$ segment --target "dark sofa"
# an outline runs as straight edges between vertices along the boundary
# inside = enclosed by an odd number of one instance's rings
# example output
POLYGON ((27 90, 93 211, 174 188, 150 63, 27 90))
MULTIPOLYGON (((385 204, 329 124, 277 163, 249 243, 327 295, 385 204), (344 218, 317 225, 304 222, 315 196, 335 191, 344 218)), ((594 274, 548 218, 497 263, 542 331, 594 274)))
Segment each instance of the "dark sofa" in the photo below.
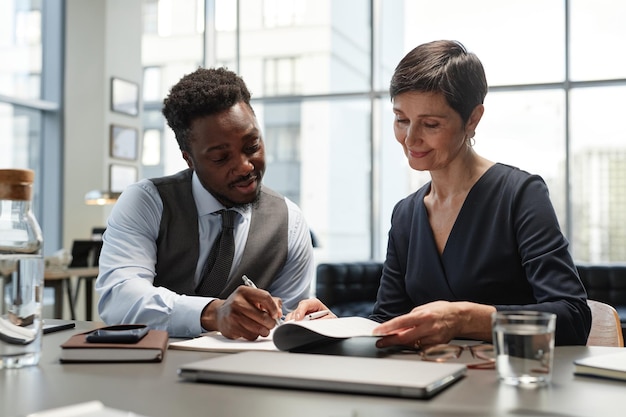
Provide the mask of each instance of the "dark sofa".
POLYGON ((317 265, 316 290, 316 296, 338 316, 357 316, 366 317, 371 314, 376 298, 382 272, 382 262, 364 261, 362 262, 325 263, 317 265))
MULTIPOLYGON (((382 262, 364 261, 361 262, 323 263, 317 266, 316 296, 339 316, 367 316, 371 313, 376 297, 382 271, 382 262)), ((622 327, 626 335, 626 264, 593 264, 577 263, 577 268, 582 281, 588 293, 588 298, 612 305, 617 311, 621 319, 622 327)))

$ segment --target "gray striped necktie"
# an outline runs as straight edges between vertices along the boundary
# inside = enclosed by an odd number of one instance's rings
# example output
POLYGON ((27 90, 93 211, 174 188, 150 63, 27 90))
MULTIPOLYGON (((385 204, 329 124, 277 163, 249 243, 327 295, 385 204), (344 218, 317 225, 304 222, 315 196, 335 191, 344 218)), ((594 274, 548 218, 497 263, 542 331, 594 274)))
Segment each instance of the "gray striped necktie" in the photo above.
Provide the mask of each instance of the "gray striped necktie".
POLYGON ((237 212, 230 210, 220 210, 222 221, 222 231, 218 236, 210 252, 202 272, 202 279, 196 290, 197 295, 217 297, 224 288, 230 272, 234 255, 235 244, 234 243, 234 226, 237 212))

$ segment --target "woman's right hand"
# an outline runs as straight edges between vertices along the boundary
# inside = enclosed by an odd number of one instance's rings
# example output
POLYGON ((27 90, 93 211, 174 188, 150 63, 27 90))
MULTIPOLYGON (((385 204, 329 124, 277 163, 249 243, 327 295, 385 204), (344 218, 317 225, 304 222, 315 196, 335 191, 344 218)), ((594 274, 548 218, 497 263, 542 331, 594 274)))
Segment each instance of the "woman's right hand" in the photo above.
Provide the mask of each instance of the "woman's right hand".
POLYGON ((324 319, 329 318, 336 318, 337 316, 325 305, 317 298, 311 298, 300 301, 296 309, 295 309, 286 315, 285 321, 289 320, 293 320, 297 321, 301 320, 308 314, 324 310, 329 310, 329 314, 323 317, 324 319))

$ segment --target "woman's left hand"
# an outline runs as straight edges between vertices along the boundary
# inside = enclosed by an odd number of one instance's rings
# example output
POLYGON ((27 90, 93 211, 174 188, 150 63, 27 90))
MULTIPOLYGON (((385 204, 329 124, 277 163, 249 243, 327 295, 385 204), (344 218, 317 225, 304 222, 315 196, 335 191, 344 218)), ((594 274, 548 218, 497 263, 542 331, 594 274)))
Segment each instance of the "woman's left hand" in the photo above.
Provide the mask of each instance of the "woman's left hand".
POLYGON ((460 302, 435 301, 416 307, 409 313, 392 319, 380 325, 374 329, 374 334, 387 335, 378 340, 376 345, 380 348, 396 345, 407 346, 414 348, 437 344, 444 344, 457 337, 473 335, 480 338, 489 340, 491 331, 490 314, 496 309, 491 306, 486 306, 472 303, 460 302), (468 328, 468 324, 473 324, 476 328, 468 328))

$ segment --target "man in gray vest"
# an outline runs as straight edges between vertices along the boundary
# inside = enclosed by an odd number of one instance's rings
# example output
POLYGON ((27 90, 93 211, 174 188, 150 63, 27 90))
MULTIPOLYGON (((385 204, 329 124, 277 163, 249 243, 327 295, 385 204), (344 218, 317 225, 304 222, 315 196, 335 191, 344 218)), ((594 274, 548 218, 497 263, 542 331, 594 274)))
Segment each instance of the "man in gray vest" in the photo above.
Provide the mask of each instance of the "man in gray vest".
POLYGON ((250 101, 250 94, 242 79, 227 69, 200 69, 182 78, 171 90, 164 102, 163 113, 175 135, 188 169, 170 176, 141 181, 128 187, 113 208, 103 238, 103 246, 99 262, 100 274, 96 282, 96 289, 100 295, 99 314, 107 324, 130 323, 147 323, 151 328, 167 330, 171 336, 195 336, 206 331, 218 330, 226 337, 253 340, 260 336, 267 336, 284 312, 296 307, 299 301, 308 297, 314 271, 311 235, 300 209, 292 202, 261 184, 265 169, 264 141, 250 101), (246 287, 243 276, 248 278, 246 287))

